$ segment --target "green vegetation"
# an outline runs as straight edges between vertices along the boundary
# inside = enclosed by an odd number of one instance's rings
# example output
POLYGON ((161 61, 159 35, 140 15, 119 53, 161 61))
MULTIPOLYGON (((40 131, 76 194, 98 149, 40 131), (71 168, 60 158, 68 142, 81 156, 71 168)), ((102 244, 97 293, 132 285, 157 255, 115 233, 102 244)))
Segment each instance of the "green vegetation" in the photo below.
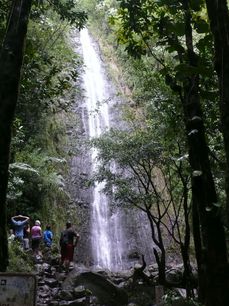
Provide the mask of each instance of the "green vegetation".
POLYGON ((67 153, 65 149, 67 144, 66 133, 66 122, 70 120, 67 112, 71 112, 71 107, 75 94, 75 82, 77 78, 77 68, 80 64, 79 59, 70 47, 68 33, 70 29, 67 21, 60 22, 59 16, 50 8, 45 15, 41 14, 31 21, 29 26, 21 86, 21 92, 19 98, 14 125, 14 136, 12 140, 9 189, 7 205, 9 218, 20 211, 30 216, 32 220, 41 219, 43 224, 50 223, 55 228, 58 219, 62 225, 66 217, 64 212, 69 199, 65 186, 65 178, 67 174, 67 153))
POLYGON ((14 241, 13 242, 9 244, 9 263, 8 272, 22 272, 26 273, 31 272, 34 270, 34 261, 32 256, 30 253, 26 253, 21 247, 18 242, 14 241))
MULTIPOLYGON (((0 270, 5 271, 7 263, 7 242, 5 222, 7 218, 9 229, 11 216, 19 212, 28 215, 33 223, 35 219, 41 219, 44 227, 48 222, 58 234, 69 215, 76 218, 68 209, 69 197, 66 185, 66 180, 68 173, 67 161, 68 157, 68 140, 66 136, 67 129, 77 120, 76 116, 72 111, 72 104, 76 96, 78 72, 81 65, 81 59, 73 52, 70 40, 70 32, 74 27, 81 28, 87 17, 85 13, 79 9, 74 1, 45 1, 32 6, 29 20, 30 2, 23 1, 22 6, 17 10, 17 1, 10 2, 1 0, 0 38, 3 42, 1 56, 1 95, 0 106, 1 120, 4 124, 1 128, 0 162, 2 176, 0 184, 1 227, 0 236, 1 251, 0 270), (17 60, 7 63, 9 53, 18 55, 17 60), (25 39, 27 23, 29 24, 26 39, 26 49, 22 48, 25 39), (12 17, 7 28, 6 24, 8 16, 12 17), (7 180, 8 184, 7 198, 5 194, 7 180), (10 157, 8 154, 10 141, 11 145, 10 157), (13 24, 18 17, 18 22, 14 27, 13 24), (17 89, 20 81, 20 95, 17 89), (23 57, 23 67, 19 67, 23 57), (18 31, 15 39, 14 30, 18 31), (10 75, 15 76, 13 82, 10 75), (5 207, 5 201, 7 206, 7 214, 5 207)), ((11 249, 10 256, 14 253, 11 249)))
MULTIPOLYGON (((150 224, 154 224, 153 240, 159 249, 154 250, 159 269, 160 283, 165 284, 163 267, 166 261, 167 253, 163 245, 163 227, 171 227, 178 235, 180 241, 180 251, 187 269, 186 279, 187 293, 191 295, 191 280, 189 270, 190 239, 193 237, 199 277, 199 300, 207 305, 224 305, 229 302, 227 293, 228 279, 225 273, 227 265, 227 248, 224 228, 228 226, 228 183, 227 179, 228 155, 227 141, 228 135, 228 63, 223 54, 228 54, 227 36, 229 31, 228 9, 225 1, 199 1, 141 1, 123 0, 116 1, 83 2, 90 13, 90 27, 102 46, 109 59, 111 74, 127 103, 123 111, 128 128, 123 131, 113 130, 92 143, 100 149, 101 167, 95 179, 107 181, 105 191, 110 192, 115 185, 115 197, 123 203, 127 202, 144 210, 147 214, 150 224), (177 229, 171 220, 178 222, 181 227, 177 229), (114 163, 118 171, 111 171, 114 163), (155 168, 163 173, 155 175, 155 168), (167 212, 169 216, 166 221, 167 212)), ((170 235, 176 241, 173 231, 170 235)))

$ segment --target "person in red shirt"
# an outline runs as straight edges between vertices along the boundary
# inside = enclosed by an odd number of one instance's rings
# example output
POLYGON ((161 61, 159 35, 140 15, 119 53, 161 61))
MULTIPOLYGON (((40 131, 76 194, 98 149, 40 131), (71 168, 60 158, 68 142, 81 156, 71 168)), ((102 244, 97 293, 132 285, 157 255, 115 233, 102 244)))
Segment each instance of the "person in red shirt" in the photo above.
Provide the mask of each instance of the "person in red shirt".
POLYGON ((69 220, 66 224, 66 229, 61 232, 60 242, 61 256, 61 266, 64 267, 65 271, 68 272, 69 270, 70 262, 74 261, 73 260, 74 249, 80 237, 78 233, 73 229, 70 221, 69 220))

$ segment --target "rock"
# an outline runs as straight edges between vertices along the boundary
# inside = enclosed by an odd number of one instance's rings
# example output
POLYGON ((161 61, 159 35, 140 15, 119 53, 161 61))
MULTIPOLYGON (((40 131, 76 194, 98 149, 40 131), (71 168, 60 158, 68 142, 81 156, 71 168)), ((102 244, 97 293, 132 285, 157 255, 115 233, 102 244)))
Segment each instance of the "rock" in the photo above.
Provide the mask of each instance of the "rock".
POLYGON ((50 263, 52 266, 59 266, 60 262, 60 256, 59 255, 55 257, 53 257, 51 258, 50 263))
POLYGON ((47 292, 40 292, 39 294, 39 298, 40 298, 44 299, 49 297, 51 295, 47 292))
POLYGON ((59 302, 59 306, 86 306, 86 300, 84 297, 83 299, 79 299, 70 301, 61 301, 59 302))
POLYGON ((174 292, 175 291, 183 298, 187 297, 186 296, 186 289, 178 288, 174 288, 174 292))
POLYGON ((61 282, 65 280, 66 278, 66 273, 56 273, 55 276, 57 280, 61 282))
POLYGON ((59 306, 69 306, 70 304, 70 302, 68 301, 62 300, 64 301, 60 301, 59 304, 59 306))
POLYGON ((128 283, 123 281, 117 285, 119 286, 117 287, 124 289, 128 288, 129 282, 128 283))
POLYGON ((47 263, 43 263, 42 266, 43 270, 46 272, 51 272, 51 266, 47 263))
POLYGON ((35 271, 38 275, 44 274, 43 273, 43 266, 40 264, 36 264, 34 265, 35 271))
POLYGON ((113 282, 118 285, 119 284, 123 282, 123 278, 120 277, 118 278, 113 279, 113 282))
POLYGON ((142 265, 138 263, 137 262, 134 266, 134 270, 138 270, 142 268, 142 265))
POLYGON ((169 283, 173 284, 177 284, 181 283, 183 274, 181 270, 173 269, 172 269, 166 272, 166 281, 169 283))
POLYGON ((42 292, 46 292, 50 291, 50 287, 48 285, 44 285, 40 287, 40 291, 42 292))
POLYGON ((53 278, 46 278, 44 279, 45 285, 46 283, 49 287, 53 288, 57 286, 58 284, 58 280, 57 280, 53 278))
POLYGON ((101 275, 107 278, 111 275, 110 274, 109 270, 102 269, 98 269, 98 268, 94 270, 93 271, 93 272, 101 275))
POLYGON ((73 299, 73 292, 69 290, 62 290, 61 292, 60 290, 59 297, 61 300, 66 300, 68 301, 73 299))
POLYGON ((36 255, 35 257, 34 255, 34 260, 35 264, 42 264, 43 263, 43 259, 41 255, 36 255))
POLYGON ((75 288, 74 288, 73 292, 73 296, 76 298, 81 298, 86 296, 87 294, 88 296, 88 289, 84 289, 86 288, 83 286, 79 286, 75 288))
POLYGON ((52 295, 53 297, 57 297, 59 294, 59 288, 53 288, 51 289, 52 295))
POLYGON ((131 259, 140 259, 141 257, 141 255, 136 251, 132 251, 132 252, 128 254, 128 258, 131 259))
MULTIPOLYGON (((36 306, 120 306, 152 306, 154 300, 154 290, 152 283, 146 284, 141 277, 136 280, 134 289, 133 286, 133 273, 142 269, 142 265, 136 264, 130 269, 119 272, 111 272, 108 270, 97 269, 92 271, 85 267, 85 265, 78 263, 70 273, 61 273, 59 269, 51 265, 50 266, 50 261, 42 264, 37 264, 36 267, 38 283, 37 298, 37 302, 36 306), (128 303, 128 294, 130 295, 129 305, 128 303)), ((157 273, 157 269, 152 266, 144 268, 146 277, 152 280, 152 272, 157 273)), ((168 275, 173 274, 175 266, 167 272, 168 275)), ((172 305, 175 306, 184 306, 182 304, 172 305)))
POLYGON ((77 300, 73 301, 74 303, 75 304, 71 306, 85 305, 86 305, 86 304, 88 300, 88 298, 87 297, 82 297, 84 298, 75 299, 77 300))
POLYGON ((96 305, 100 305, 98 304, 99 302, 96 296, 90 296, 90 302, 93 306, 95 304, 96 305))
POLYGON ((41 287, 45 285, 45 281, 43 279, 39 279, 37 283, 39 284, 37 285, 41 287))
POLYGON ((86 288, 90 290, 98 299, 100 303, 111 306, 117 306, 126 305, 128 302, 128 298, 127 294, 124 290, 120 288, 100 274, 88 271, 89 272, 83 272, 76 275, 72 274, 62 283, 63 289, 67 289, 71 288, 75 286, 82 285, 86 288))
POLYGON ((154 264, 149 265, 148 269, 150 273, 154 272, 158 272, 158 266, 156 263, 154 264))
POLYGON ((49 272, 44 272, 45 277, 48 278, 53 278, 54 276, 55 275, 49 272))

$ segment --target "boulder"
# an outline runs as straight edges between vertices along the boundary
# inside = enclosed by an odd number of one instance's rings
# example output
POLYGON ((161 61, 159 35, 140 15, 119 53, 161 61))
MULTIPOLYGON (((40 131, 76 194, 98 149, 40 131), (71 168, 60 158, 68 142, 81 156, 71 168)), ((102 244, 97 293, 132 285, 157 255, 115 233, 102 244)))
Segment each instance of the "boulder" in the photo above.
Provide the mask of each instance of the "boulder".
POLYGON ((182 282, 183 272, 182 270, 178 269, 172 269, 168 271, 166 271, 166 281, 169 283, 173 284, 177 284, 177 285, 181 283, 182 282))
POLYGON ((128 301, 128 296, 125 290, 117 286, 112 282, 102 275, 94 272, 89 271, 81 272, 76 275, 76 271, 72 271, 75 273, 70 274, 62 284, 62 288, 65 290, 70 290, 78 286, 83 285, 87 289, 91 290, 92 295, 96 296, 101 304, 112 306, 118 306, 127 305, 128 301))

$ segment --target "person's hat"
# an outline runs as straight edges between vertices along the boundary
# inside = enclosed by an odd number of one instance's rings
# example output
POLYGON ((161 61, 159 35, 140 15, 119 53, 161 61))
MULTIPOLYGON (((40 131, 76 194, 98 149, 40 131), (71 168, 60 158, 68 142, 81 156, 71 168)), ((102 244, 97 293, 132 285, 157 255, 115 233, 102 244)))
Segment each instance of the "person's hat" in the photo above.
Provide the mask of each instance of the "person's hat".
POLYGON ((36 220, 35 223, 35 225, 40 225, 41 224, 39 220, 36 220))

